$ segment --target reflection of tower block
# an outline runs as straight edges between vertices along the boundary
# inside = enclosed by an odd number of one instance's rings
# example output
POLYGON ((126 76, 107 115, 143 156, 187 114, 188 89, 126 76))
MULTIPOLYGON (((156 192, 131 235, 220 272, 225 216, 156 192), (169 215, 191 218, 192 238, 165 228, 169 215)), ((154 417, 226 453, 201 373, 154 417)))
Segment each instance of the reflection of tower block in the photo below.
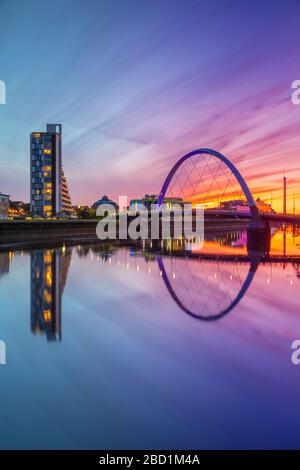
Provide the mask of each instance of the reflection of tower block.
POLYGON ((0 253, 0 277, 3 275, 8 273, 9 272, 10 262, 10 254, 7 252, 0 253))
POLYGON ((300 264, 295 264, 294 266, 296 273, 297 278, 300 280, 300 264))
POLYGON ((62 256, 60 250, 38 250, 31 253, 31 329, 35 334, 46 333, 48 341, 54 341, 61 340, 61 304, 62 294, 70 262, 70 252, 62 256))

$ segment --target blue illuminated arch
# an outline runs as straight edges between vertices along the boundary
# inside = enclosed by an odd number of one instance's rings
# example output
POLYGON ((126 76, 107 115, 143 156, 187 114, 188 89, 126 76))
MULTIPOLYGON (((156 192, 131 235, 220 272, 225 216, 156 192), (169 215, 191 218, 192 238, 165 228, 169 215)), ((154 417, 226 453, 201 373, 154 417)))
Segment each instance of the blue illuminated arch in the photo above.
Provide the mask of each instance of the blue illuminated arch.
POLYGON ((159 197, 158 204, 157 203, 158 208, 162 205, 169 186, 174 175, 181 165, 187 160, 196 155, 210 155, 222 161, 231 171, 235 177, 239 184, 245 196, 250 209, 253 220, 260 220, 260 215, 251 192, 246 182, 240 173, 237 169, 231 162, 231 161, 220 153, 211 149, 205 148, 200 149, 196 149, 192 151, 180 158, 172 168, 167 177, 162 187, 159 197))

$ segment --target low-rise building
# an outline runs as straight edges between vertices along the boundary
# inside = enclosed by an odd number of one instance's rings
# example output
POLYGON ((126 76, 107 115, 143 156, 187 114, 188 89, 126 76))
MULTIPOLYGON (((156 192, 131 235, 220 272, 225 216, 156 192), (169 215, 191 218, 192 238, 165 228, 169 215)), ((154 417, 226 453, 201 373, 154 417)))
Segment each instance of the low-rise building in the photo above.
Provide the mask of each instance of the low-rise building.
POLYGON ((25 203, 22 201, 10 201, 9 204, 9 217, 18 218, 24 218, 29 215, 30 208, 30 204, 25 203))
POLYGON ((250 209, 246 201, 237 199, 238 200, 234 200, 224 201, 220 203, 220 209, 225 210, 239 212, 245 212, 250 214, 250 209))
MULTIPOLYGON (((230 200, 229 201, 225 201, 220 203, 220 209, 233 211, 238 212, 245 212, 250 214, 250 208, 246 200, 230 200)), ((266 203, 258 197, 255 202, 256 206, 258 209, 260 213, 274 213, 276 212, 272 209, 271 204, 266 203)))
POLYGON ((4 194, 0 193, 0 219, 7 219, 9 216, 9 197, 11 196, 4 194))
POLYGON ((117 212, 118 208, 118 204, 113 201, 110 199, 109 199, 107 195, 104 195, 101 199, 97 200, 92 206, 93 209, 97 209, 100 205, 108 204, 113 206, 117 212))
POLYGON ((257 198, 256 201, 256 205, 259 211, 259 212, 264 213, 275 213, 274 209, 272 208, 271 204, 267 203, 266 203, 259 198, 257 198))
MULTIPOLYGON (((159 197, 158 195, 152 195, 146 194, 143 198, 139 199, 131 199, 130 204, 129 211, 132 211, 137 212, 144 209, 145 206, 148 210, 150 210, 152 205, 156 205, 158 203, 159 197)), ((179 206, 177 205, 183 206, 183 204, 189 204, 189 203, 178 197, 165 197, 163 201, 163 204, 170 210, 172 210, 175 205, 179 206)))

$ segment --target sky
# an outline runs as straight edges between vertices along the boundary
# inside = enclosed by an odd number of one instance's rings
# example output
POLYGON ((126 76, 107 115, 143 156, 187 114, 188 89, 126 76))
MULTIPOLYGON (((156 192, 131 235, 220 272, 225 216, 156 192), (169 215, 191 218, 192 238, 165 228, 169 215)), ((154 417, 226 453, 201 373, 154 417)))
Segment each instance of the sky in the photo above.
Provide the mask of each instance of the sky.
POLYGON ((268 200, 272 191, 274 201, 282 195, 282 178, 284 172, 288 179, 289 205, 292 201, 291 194, 296 193, 297 212, 300 211, 300 107, 291 103, 291 83, 300 78, 299 46, 300 42, 300 2, 296 0, 273 1, 193 0, 38 0, 0 0, 0 79, 5 81, 7 89, 7 105, 0 105, 0 192, 11 194, 12 199, 29 201, 30 168, 29 139, 30 131, 44 131, 47 122, 63 124, 63 160, 73 204, 91 204, 104 194, 116 200, 119 194, 138 197, 146 193, 158 193, 168 172, 177 159, 194 148, 208 147, 223 153, 239 168, 255 196, 268 200))

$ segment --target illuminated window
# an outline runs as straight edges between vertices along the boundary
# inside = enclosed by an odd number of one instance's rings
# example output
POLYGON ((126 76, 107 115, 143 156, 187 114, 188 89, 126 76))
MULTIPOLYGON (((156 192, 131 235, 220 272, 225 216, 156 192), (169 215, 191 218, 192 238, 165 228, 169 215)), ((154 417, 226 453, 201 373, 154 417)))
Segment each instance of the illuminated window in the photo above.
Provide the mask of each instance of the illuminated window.
POLYGON ((52 285, 52 270, 50 266, 46 269, 45 277, 46 285, 49 287, 53 286, 52 285))
POLYGON ((47 322, 51 321, 51 311, 49 310, 44 310, 44 320, 47 322))
POLYGON ((51 155, 52 154, 52 150, 50 149, 44 149, 44 154, 47 155, 51 155))
POLYGON ((50 292, 46 289, 44 291, 44 300, 47 304, 51 304, 52 300, 52 296, 50 292))
POLYGON ((52 259, 51 252, 47 251, 44 255, 44 262, 47 264, 51 263, 52 259))
POLYGON ((51 171, 52 170, 52 166, 48 165, 45 165, 44 167, 44 171, 51 171))
POLYGON ((47 189, 51 189, 52 187, 52 183, 45 183, 45 188, 47 189))
POLYGON ((42 135, 40 133, 34 133, 34 137, 38 138, 42 135))

